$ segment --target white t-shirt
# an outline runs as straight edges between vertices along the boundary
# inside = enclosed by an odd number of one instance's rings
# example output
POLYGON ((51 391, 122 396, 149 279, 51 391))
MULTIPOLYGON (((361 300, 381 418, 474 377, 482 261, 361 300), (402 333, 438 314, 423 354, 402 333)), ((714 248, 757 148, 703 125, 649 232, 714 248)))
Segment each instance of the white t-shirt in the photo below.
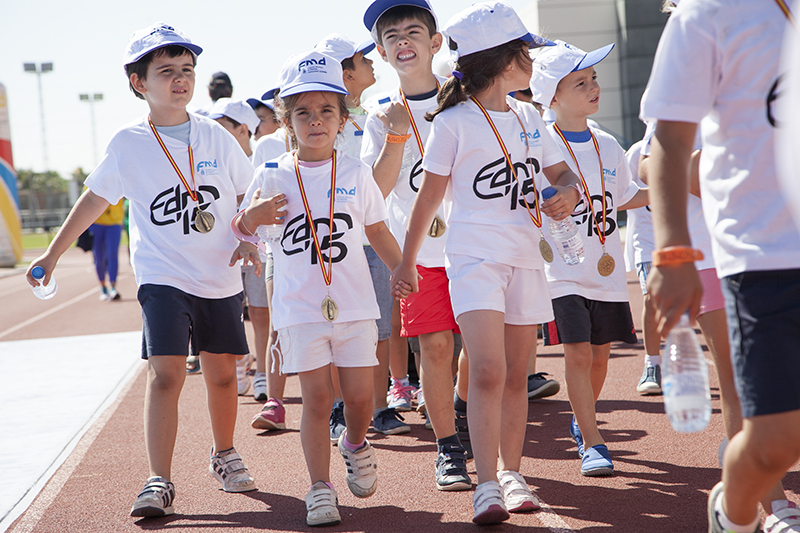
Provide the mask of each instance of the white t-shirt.
MULTIPOLYGON (((783 52, 782 67, 787 73, 787 80, 786 98, 779 98, 778 116, 782 118, 778 122, 778 162, 780 183, 793 212, 796 225, 800 230, 800 177, 797 172, 800 167, 800 138, 796 135, 797 127, 800 122, 800 31, 787 31, 783 52)), ((793 11, 796 17, 800 10, 800 0, 794 2, 793 11)))
MULTIPOLYGON (((389 210, 389 227, 402 249, 404 244, 406 229, 415 198, 423 179, 422 158, 413 130, 410 126, 409 131, 412 135, 405 144, 402 166, 396 184, 386 199, 387 206, 389 210)), ((386 126, 374 113, 370 113, 367 118, 364 130, 361 159, 370 166, 374 165, 383 147, 387 130, 386 126)), ((417 256, 417 265, 430 268, 444 267, 444 251, 445 239, 426 236, 422 246, 417 256)), ((425 147, 431 128, 431 123, 424 119, 425 113, 434 111, 437 106, 437 97, 435 95, 424 100, 407 100, 422 142, 425 147)), ((402 102, 399 89, 385 96, 392 102, 402 102)), ((444 211, 441 205, 436 214, 444 221, 444 211)), ((381 97, 380 104, 384 109, 390 103, 381 97)), ((450 229, 445 230, 445 237, 450 229)))
POLYGON ((703 150, 700 162, 702 204, 706 222, 713 237, 713 253, 719 277, 747 271, 800 268, 800 232, 793 223, 786 200, 778 185, 775 158, 774 100, 779 93, 779 60, 783 35, 788 22, 774 0, 683 0, 668 21, 658 47, 646 95, 642 101, 641 116, 644 120, 662 119, 700 124, 703 150))
MULTIPOLYGON (((593 209, 599 224, 605 233, 605 250, 615 260, 616 268, 610 276, 604 277, 599 274, 597 264, 604 253, 591 212, 584 201, 581 212, 571 215, 584 241, 585 259, 581 264, 569 266, 558 256, 545 267, 552 299, 568 295, 579 295, 591 300, 610 302, 628 302, 628 294, 622 246, 617 223, 617 207, 630 201, 639 189, 632 180, 631 173, 623 150, 612 136, 600 130, 591 129, 598 142, 603 165, 606 205, 605 227, 601 224, 603 220, 602 189, 597 152, 592 141, 580 142, 570 142, 590 192, 593 209)), ((548 132, 561 150, 562 156, 572 171, 578 174, 578 168, 552 125, 547 127, 548 132)), ((544 224, 547 238, 551 245, 554 241, 550 233, 548 224, 544 224)))
MULTIPOLYGON (((95 194, 114 204, 124 197, 129 199, 131 260, 137 284, 155 284, 171 286, 198 297, 209 298, 226 298, 242 291, 240 269, 228 267, 229 257, 238 244, 228 224, 237 211, 237 196, 244 193, 253 174, 253 167, 237 142, 224 128, 212 120, 189 113, 191 123, 190 138, 195 168, 194 175, 201 207, 215 217, 215 225, 211 232, 203 234, 194 229, 192 222, 195 205, 149 127, 147 116, 118 130, 109 143, 102 161, 86 180, 86 186, 95 194)), ((187 181, 192 184, 187 144, 168 136, 160 136, 187 181)))
MULTIPOLYGON (((652 218, 649 206, 627 210, 627 222, 625 248, 625 263, 626 271, 630 272, 639 264, 651 261, 651 255, 655 247, 655 241, 653 233, 652 218)), ((639 179, 638 173, 639 161, 644 142, 641 140, 633 144, 626 153, 626 157, 633 181, 638 187, 643 188, 647 186, 639 179)))
POLYGON ((251 158, 253 165, 257 168, 264 163, 278 157, 282 154, 291 150, 291 143, 287 136, 287 132, 285 127, 280 127, 273 133, 262 137, 257 141, 251 158))
POLYGON ((540 230, 534 225, 520 193, 520 184, 532 213, 536 216, 536 196, 533 191, 532 182, 538 192, 549 185, 541 170, 563 161, 561 152, 546 132, 545 126, 534 106, 507 97, 507 101, 525 125, 524 133, 514 112, 487 111, 499 133, 514 164, 519 183, 514 179, 499 143, 483 113, 472 100, 462 102, 440 113, 434 120, 423 163, 424 170, 438 175, 451 176, 444 201, 447 229, 445 252, 484 258, 519 268, 543 269, 543 260, 539 251, 540 230))
POLYGON ((364 129, 367 118, 367 114, 364 113, 360 114, 351 113, 349 118, 346 122, 343 132, 337 135, 336 149, 345 154, 356 159, 360 158, 362 143, 364 136, 364 129), (356 125, 352 124, 354 120, 356 125))
MULTIPOLYGON (((337 152, 336 192, 334 212, 335 230, 331 246, 329 217, 330 201, 331 160, 320 166, 307 167, 301 164, 300 171, 327 269, 329 251, 333 248, 330 296, 337 303, 340 312, 337 322, 344 322, 379 318, 380 314, 370 277, 370 272, 361 242, 362 227, 386 220, 387 213, 381 192, 373 179, 371 169, 359 160, 337 152)), ((260 187, 266 173, 275 173, 287 200, 284 231, 280 241, 271 245, 274 263, 274 290, 271 305, 274 328, 279 329, 302 323, 325 322, 321 309, 322 300, 328 294, 308 223, 295 171, 292 152, 281 156, 269 165, 261 165, 256 172, 250 190, 260 187)))

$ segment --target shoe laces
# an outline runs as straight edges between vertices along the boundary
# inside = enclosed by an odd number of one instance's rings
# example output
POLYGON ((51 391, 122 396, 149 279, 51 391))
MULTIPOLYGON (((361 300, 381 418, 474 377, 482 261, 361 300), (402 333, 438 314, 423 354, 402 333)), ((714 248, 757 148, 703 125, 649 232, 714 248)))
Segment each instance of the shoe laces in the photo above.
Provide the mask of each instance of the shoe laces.
POLYGON ((391 420, 395 420, 399 421, 404 422, 404 419, 395 408, 388 408, 377 414, 376 420, 384 424, 391 420))
POLYGON ((547 381, 549 379, 545 377, 549 375, 549 374, 545 372, 539 372, 531 375, 527 378, 530 380, 530 379, 543 380, 547 381))
POLYGON ((412 396, 416 388, 410 385, 405 385, 399 381, 394 381, 392 386, 390 392, 394 401, 400 400, 404 400, 410 403, 412 396))
POLYGON ((462 471, 466 471, 466 453, 463 447, 452 444, 444 445, 438 455, 436 463, 438 467, 442 469, 445 474, 458 473, 462 471))

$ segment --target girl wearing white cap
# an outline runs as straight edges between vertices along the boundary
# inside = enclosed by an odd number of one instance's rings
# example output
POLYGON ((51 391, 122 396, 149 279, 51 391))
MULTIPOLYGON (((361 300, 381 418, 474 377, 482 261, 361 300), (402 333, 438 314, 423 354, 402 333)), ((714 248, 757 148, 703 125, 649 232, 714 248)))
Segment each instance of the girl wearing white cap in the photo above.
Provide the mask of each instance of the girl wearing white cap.
MULTIPOLYGON (((253 197, 250 206, 234 217, 233 224, 242 239, 251 240, 257 225, 284 223, 282 236, 272 246, 274 265, 273 321, 281 348, 280 372, 299 373, 303 403, 301 438, 312 485, 305 499, 309 526, 338 524, 337 494, 330 482, 330 446, 328 421, 334 400, 330 366, 336 365, 345 405, 346 429, 338 439, 338 446, 347 466, 347 483, 354 496, 369 498, 377 488, 375 452, 365 437, 373 413, 372 367, 377 364, 376 353, 378 308, 372 284, 363 282, 371 276, 361 241, 362 227, 377 254, 393 269, 401 260, 400 249, 384 222, 388 215, 381 193, 365 163, 333 149, 338 134, 342 132, 348 117, 341 65, 332 57, 315 51, 291 57, 283 66, 277 110, 298 148, 258 167, 246 198, 253 197), (260 188, 266 176, 277 178, 281 194, 269 199, 260 199, 260 188)), ((253 248, 251 242, 243 242, 234 254, 234 259, 253 248)))
POLYGON ((544 327, 545 345, 564 344, 565 374, 569 398, 574 414, 569 430, 577 445, 581 462, 580 473, 585 476, 608 476, 613 474, 613 463, 597 427, 594 407, 605 380, 611 341, 636 342, 624 270, 615 266, 623 263, 622 245, 617 231, 616 210, 639 207, 647 204, 647 192, 633 182, 624 152, 613 137, 588 126, 587 117, 598 111, 600 92, 593 66, 609 54, 614 44, 587 53, 560 40, 555 46, 542 52, 534 60, 531 84, 533 99, 555 111, 556 122, 548 127, 548 133, 560 148, 565 159, 580 177, 586 203, 572 215, 584 242, 585 260, 573 266, 557 260, 547 266, 547 277, 553 299, 554 320, 544 327))
POLYGON ((531 72, 529 48, 553 43, 529 33, 509 4, 500 1, 475 5, 453 17, 443 30, 456 63, 453 76, 443 85, 423 161, 424 178, 409 222, 402 263, 394 273, 395 281, 411 283, 416 291, 415 257, 440 202, 446 197, 448 234, 445 249, 453 306, 469 355, 469 428, 479 484, 473 497, 475 524, 494 524, 509 518, 509 512, 531 511, 539 507, 519 471, 527 417, 527 362, 536 338, 536 324, 552 320, 552 312, 543 261, 549 247, 542 241, 541 212, 560 219, 568 215, 580 199, 576 177, 568 168, 535 108, 508 97, 508 93, 527 87, 531 72), (549 183, 555 185, 558 194, 543 204, 538 192, 549 183))

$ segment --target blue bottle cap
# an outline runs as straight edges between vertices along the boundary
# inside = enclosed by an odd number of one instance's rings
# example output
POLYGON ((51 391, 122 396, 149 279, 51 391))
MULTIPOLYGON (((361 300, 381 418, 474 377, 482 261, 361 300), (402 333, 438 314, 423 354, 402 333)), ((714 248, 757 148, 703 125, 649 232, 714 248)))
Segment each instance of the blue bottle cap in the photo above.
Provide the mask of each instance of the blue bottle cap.
POLYGON ((549 199, 555 195, 557 191, 552 187, 547 187, 541 191, 542 197, 545 201, 549 199))
POLYGON ((41 280, 44 279, 45 275, 45 271, 44 271, 43 267, 39 266, 32 268, 31 274, 33 278, 37 280, 41 280))

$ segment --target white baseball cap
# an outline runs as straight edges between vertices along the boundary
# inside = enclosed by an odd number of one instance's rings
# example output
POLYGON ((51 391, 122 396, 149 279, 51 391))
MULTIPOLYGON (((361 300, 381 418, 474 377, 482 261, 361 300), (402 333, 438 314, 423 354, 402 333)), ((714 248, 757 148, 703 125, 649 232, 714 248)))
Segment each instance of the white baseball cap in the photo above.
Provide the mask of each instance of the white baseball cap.
POLYGON ((336 59, 328 55, 315 51, 295 55, 289 58, 283 66, 280 74, 279 81, 280 96, 284 97, 305 92, 318 91, 333 92, 343 94, 349 94, 343 84, 343 73, 341 65, 336 59))
POLYGON ((533 101, 549 107, 561 79, 573 72, 591 67, 603 60, 611 51, 615 47, 614 43, 605 46, 588 53, 561 40, 555 40, 556 46, 542 50, 534 60, 532 76, 530 86, 532 93, 533 101))
POLYGON ((377 22, 384 13, 393 7, 402 6, 415 6, 426 10, 430 12, 434 20, 435 26, 435 31, 439 30, 438 20, 432 7, 427 0, 375 0, 367 9, 364 16, 363 21, 367 29, 369 30, 374 42, 379 42, 379 37, 377 33, 377 22))
POLYGON ((137 31, 133 33, 127 46, 123 59, 123 65, 127 65, 135 62, 154 50, 171 45, 177 45, 185 47, 196 55, 200 55, 203 50, 200 46, 193 44, 187 36, 173 27, 162 22, 158 22, 151 26, 137 31))
POLYGON ((225 97, 217 99, 207 116, 212 119, 227 117, 241 124, 245 124, 251 133, 255 133, 256 129, 260 122, 260 120, 251 106, 246 101, 238 100, 233 100, 230 98, 225 97))
POLYGON ((371 40, 359 44, 340 34, 332 33, 319 42, 314 48, 315 51, 323 53, 332 57, 341 63, 343 61, 354 56, 361 51, 364 56, 372 51, 377 45, 371 40))
POLYGON ((461 57, 474 53, 485 50, 519 39, 529 43, 529 47, 554 46, 555 43, 529 32, 513 8, 507 3, 502 0, 482 3, 477 3, 455 15, 443 27, 442 32, 447 38, 451 53, 451 59, 455 62, 461 57))

